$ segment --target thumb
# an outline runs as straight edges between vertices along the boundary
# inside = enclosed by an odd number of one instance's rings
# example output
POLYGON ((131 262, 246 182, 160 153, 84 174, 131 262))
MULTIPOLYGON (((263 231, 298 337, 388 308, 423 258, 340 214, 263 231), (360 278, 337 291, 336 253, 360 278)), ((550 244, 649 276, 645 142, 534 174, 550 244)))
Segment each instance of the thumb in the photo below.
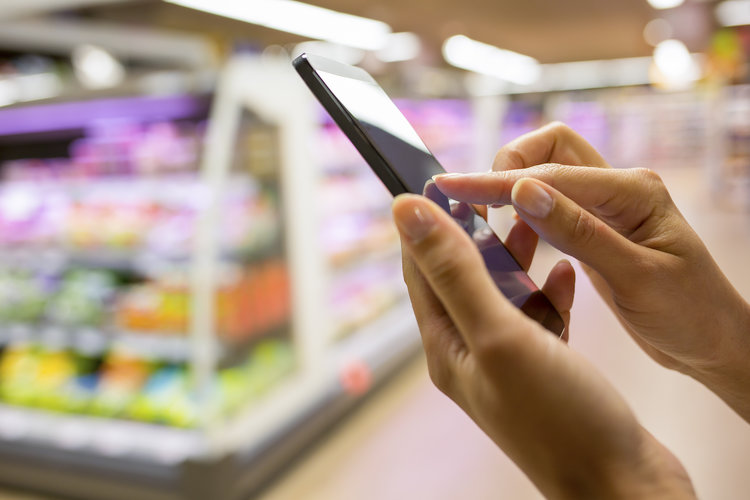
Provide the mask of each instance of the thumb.
POLYGON ((515 182, 511 194, 512 203, 520 217, 546 241, 563 252, 570 255, 587 264, 597 271, 612 285, 631 278, 633 261, 639 257, 641 247, 630 241, 598 218, 555 189, 539 180, 531 178, 524 178, 515 182))

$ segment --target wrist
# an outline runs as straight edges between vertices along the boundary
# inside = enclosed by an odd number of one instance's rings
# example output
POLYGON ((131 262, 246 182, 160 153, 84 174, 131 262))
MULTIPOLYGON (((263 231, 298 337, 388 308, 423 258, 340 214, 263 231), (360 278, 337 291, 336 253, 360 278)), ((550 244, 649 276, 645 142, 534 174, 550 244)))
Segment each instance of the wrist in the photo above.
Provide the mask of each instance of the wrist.
POLYGON ((559 481, 555 492, 547 495, 551 498, 570 500, 575 499, 656 499, 695 500, 695 493, 688 475, 679 460, 647 431, 641 427, 641 442, 636 448, 640 451, 637 455, 601 461, 579 475, 573 475, 559 481))
POLYGON ((726 327, 717 329, 721 334, 720 347, 713 358, 700 365, 696 365, 689 375, 699 381, 716 394, 738 413, 744 419, 750 423, 750 305, 738 295, 737 300, 738 306, 733 314, 727 314, 728 323, 726 327))

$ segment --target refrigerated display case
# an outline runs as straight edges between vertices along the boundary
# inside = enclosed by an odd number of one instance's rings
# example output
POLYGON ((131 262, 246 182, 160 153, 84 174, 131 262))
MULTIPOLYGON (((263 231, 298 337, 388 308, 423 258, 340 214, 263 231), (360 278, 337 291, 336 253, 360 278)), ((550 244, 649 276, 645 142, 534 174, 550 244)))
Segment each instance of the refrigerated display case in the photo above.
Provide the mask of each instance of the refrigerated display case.
POLYGON ((391 197, 377 181, 342 165, 351 160, 334 145, 331 130, 320 132, 318 110, 287 62, 245 57, 230 60, 211 95, 129 96, 74 102, 47 102, 0 110, 0 482, 78 498, 241 498, 256 489, 312 439, 416 350, 419 340, 401 281, 398 248, 388 212, 391 197))
POLYGON ((750 210, 750 85, 738 85, 724 88, 716 100, 719 106, 716 112, 715 121, 717 128, 714 138, 715 146, 714 165, 712 165, 713 180, 712 185, 714 197, 720 205, 728 209, 741 210, 750 210))

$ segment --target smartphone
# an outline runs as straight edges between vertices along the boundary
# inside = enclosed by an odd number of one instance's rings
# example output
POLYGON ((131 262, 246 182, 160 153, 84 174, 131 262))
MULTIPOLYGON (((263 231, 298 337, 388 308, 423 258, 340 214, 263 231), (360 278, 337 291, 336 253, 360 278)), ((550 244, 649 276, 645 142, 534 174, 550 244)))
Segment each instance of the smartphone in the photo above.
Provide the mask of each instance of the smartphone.
POLYGON ((484 219, 469 204, 448 199, 435 185, 432 176, 446 172, 420 138, 412 126, 374 79, 362 69, 310 54, 302 54, 292 62, 296 70, 318 100, 392 194, 412 193, 424 195, 438 204, 470 235, 480 251, 489 273, 502 293, 528 316, 538 322, 555 335, 562 336, 564 329, 564 323, 559 313, 513 257, 484 219))

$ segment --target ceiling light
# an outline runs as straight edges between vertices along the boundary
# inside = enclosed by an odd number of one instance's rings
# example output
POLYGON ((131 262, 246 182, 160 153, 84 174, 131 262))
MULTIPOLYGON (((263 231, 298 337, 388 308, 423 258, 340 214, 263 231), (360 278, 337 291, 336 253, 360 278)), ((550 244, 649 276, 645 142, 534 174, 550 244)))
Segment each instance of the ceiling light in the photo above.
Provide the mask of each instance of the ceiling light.
POLYGON ((385 23, 371 19, 342 13, 292 0, 165 0, 167 2, 250 23, 311 38, 323 40, 368 50, 376 50, 385 46, 387 36, 392 29, 385 23))
POLYGON ((715 12, 717 19, 722 26, 731 26, 750 25, 750 0, 728 0, 717 5, 715 12))
POLYGON ((82 45, 73 49, 72 56, 72 60, 75 73, 81 84, 90 89, 98 89, 116 86, 124 80, 125 76, 125 71, 121 63, 105 50, 96 46, 88 45, 82 45))
POLYGON ((662 9, 667 9, 674 8, 684 3, 684 0, 648 0, 648 2, 653 8, 661 10, 662 9))
POLYGON ((443 55, 446 61, 451 65, 521 85, 529 85, 537 81, 541 72, 539 63, 534 58, 473 40, 463 35, 457 35, 447 39, 443 45, 443 55))
POLYGON ((649 69, 652 62, 652 57, 636 57, 605 60, 594 60, 547 64, 542 65, 542 71, 541 86, 543 90, 571 90, 580 89, 616 87, 647 84, 650 82, 649 75, 649 69))
POLYGON ((421 50, 421 43, 419 38, 416 34, 409 32, 401 32, 388 35, 386 45, 381 49, 376 52, 376 56, 383 62, 393 62, 409 60, 417 57, 421 50))
POLYGON ((700 75, 698 67, 684 43, 678 40, 670 39, 659 43, 655 48, 653 57, 655 66, 658 71, 661 81, 665 86, 673 88, 681 88, 686 86, 698 79, 700 75))

